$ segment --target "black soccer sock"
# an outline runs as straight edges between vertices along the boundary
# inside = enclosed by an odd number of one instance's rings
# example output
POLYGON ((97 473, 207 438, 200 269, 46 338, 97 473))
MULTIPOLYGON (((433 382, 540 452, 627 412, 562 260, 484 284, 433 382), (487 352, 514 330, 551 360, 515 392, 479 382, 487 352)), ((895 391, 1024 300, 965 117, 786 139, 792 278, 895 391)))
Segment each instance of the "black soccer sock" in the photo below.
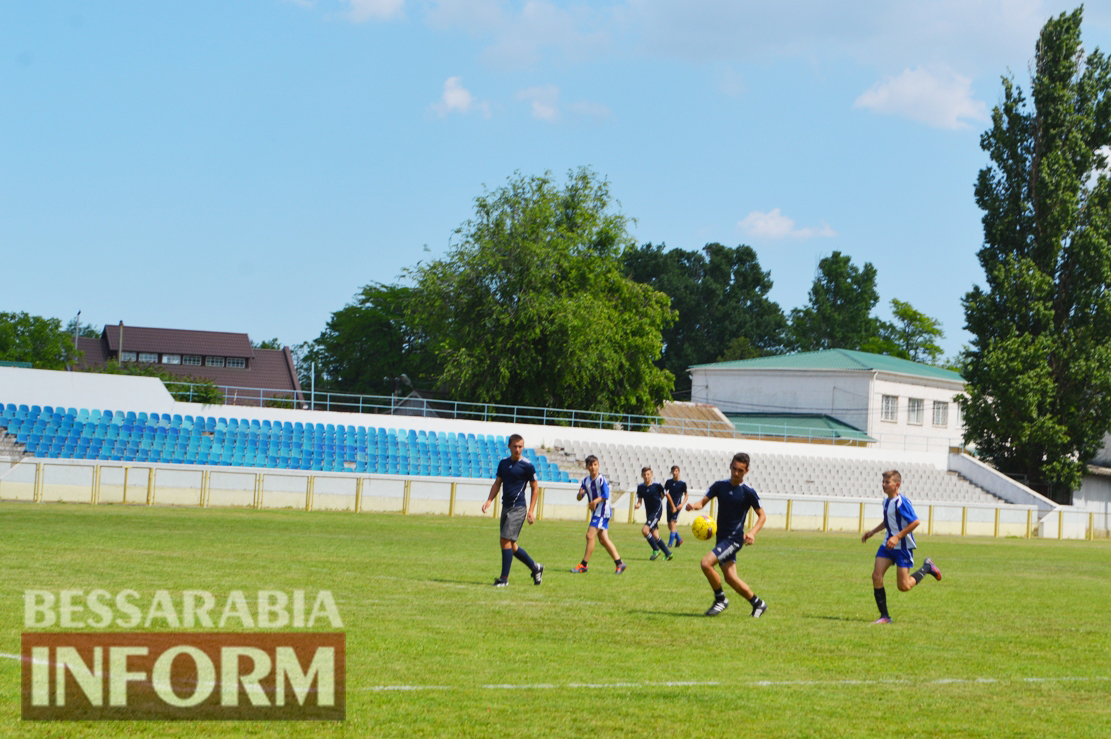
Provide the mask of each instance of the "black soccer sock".
POLYGON ((914 579, 916 584, 920 583, 925 576, 929 573, 928 569, 928 565, 924 564, 910 576, 914 579))
POLYGON ((509 575, 511 565, 513 558, 513 550, 511 549, 502 549, 502 568, 501 579, 507 580, 509 575))
POLYGON ((588 567, 588 563, 586 559, 582 559, 584 560, 581 560, 581 564, 584 569, 588 567))
POLYGON ((523 548, 518 547, 514 554, 514 556, 529 568, 531 572, 535 572, 537 568, 535 561, 533 560, 523 548))
POLYGON ((754 593, 753 597, 749 599, 750 604, 754 606, 758 606, 761 602, 759 596, 754 593))
POLYGON ((619 566, 623 564, 623 561, 619 558, 618 558, 614 560, 615 564, 615 565, 619 566))
POLYGON ((715 601, 721 601, 725 600, 725 596, 723 588, 717 588, 714 592, 715 601))
POLYGON ((656 541, 652 535, 648 534, 649 535, 645 535, 646 540, 653 550, 653 551, 657 551, 657 546, 656 541))
POLYGON ((654 545, 664 552, 666 557, 670 557, 671 555, 669 548, 663 543, 662 539, 657 537, 655 540, 654 545))
POLYGON ((877 606, 881 617, 889 617, 887 609, 885 588, 882 587, 874 589, 874 594, 877 606))

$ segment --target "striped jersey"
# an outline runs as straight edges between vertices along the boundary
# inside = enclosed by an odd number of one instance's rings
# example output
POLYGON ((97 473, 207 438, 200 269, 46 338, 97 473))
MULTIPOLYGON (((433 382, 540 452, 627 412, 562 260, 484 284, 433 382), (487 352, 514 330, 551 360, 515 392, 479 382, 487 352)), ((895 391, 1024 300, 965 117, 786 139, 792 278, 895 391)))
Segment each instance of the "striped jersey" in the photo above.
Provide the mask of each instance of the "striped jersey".
MULTIPOLYGON (((888 539, 896 535, 912 522, 918 520, 917 516, 909 499, 900 494, 892 498, 885 498, 883 502, 884 517, 888 539)), ((912 531, 904 537, 896 548, 900 550, 907 551, 915 549, 916 543, 912 531)))
POLYGON ((585 490, 588 503, 598 498, 602 498, 602 502, 597 505, 592 514, 593 517, 599 517, 604 520, 612 517, 612 505, 610 501, 610 486, 604 475, 599 474, 596 478, 591 478, 588 474, 581 482, 581 489, 585 490))

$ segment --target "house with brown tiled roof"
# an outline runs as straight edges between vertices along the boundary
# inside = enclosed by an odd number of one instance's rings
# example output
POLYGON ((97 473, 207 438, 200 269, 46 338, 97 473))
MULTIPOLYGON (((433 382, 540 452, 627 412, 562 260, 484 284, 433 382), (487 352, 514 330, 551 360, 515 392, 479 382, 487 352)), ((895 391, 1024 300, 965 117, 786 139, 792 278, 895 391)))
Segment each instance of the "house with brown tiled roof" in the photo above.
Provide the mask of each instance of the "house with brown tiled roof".
POLYGON ((299 406, 304 401, 292 355, 288 346, 278 350, 253 348, 247 333, 237 333, 125 326, 122 322, 117 326, 107 325, 99 338, 79 338, 77 348, 84 353, 83 362, 86 367, 99 367, 111 361, 152 365, 173 375, 210 379, 224 390, 227 403, 258 405, 266 398, 294 399, 299 406))

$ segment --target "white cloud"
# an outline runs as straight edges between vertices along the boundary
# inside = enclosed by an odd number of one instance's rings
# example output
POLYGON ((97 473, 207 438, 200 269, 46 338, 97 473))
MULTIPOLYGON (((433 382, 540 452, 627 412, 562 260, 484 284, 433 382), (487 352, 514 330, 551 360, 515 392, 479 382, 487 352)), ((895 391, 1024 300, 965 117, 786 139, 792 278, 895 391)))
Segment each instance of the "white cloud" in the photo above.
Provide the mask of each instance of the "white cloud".
POLYGON ((610 48, 612 40, 609 25, 610 13, 592 10, 584 5, 563 7, 545 0, 527 0, 521 4, 500 2, 496 0, 434 0, 426 18, 431 26, 442 30, 462 29, 473 37, 489 40, 484 55, 489 62, 498 66, 528 67, 537 64, 548 50, 552 50, 573 61, 591 60, 610 48))
POLYGON ((463 115, 476 111, 489 118, 490 112, 489 105, 476 99, 471 92, 462 86, 460 76, 448 77, 445 82, 441 99, 429 107, 441 117, 446 117, 449 113, 456 112, 463 115))
POLYGON ((520 90, 516 95, 516 100, 528 102, 533 118, 554 123, 562 121, 565 117, 590 119, 596 121, 612 117, 612 112, 606 105, 584 101, 580 101, 562 105, 560 99, 561 93, 560 88, 554 85, 543 85, 520 90))
POLYGON ((404 10, 405 0, 343 0, 350 6, 350 10, 345 16, 353 22, 358 23, 373 20, 387 20, 400 17, 404 10))
POLYGON ((794 220, 782 214, 780 208, 775 208, 768 212, 752 211, 745 218, 738 222, 737 229, 752 238, 774 240, 789 238, 804 240, 817 237, 832 237, 838 234, 827 224, 823 222, 821 228, 796 228, 794 220))
POLYGON ((532 87, 520 90, 516 96, 518 100, 528 101, 534 118, 551 122, 556 122, 560 119, 559 100, 560 91, 557 86, 551 85, 532 87))
POLYGON ((886 77, 858 97, 854 104, 854 108, 865 108, 881 113, 899 115, 934 127, 950 129, 960 129, 968 126, 968 120, 983 121, 989 119, 986 103, 973 98, 971 80, 946 68, 935 74, 920 67, 915 69, 906 69, 896 77, 886 77))

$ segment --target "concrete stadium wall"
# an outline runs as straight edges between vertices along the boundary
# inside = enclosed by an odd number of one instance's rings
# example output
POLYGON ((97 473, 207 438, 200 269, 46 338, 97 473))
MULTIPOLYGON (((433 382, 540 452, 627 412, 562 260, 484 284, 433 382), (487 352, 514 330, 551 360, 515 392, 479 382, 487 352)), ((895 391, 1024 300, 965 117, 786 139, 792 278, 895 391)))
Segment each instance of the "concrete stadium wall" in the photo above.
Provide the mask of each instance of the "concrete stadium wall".
MULTIPOLYGON (((147 465, 74 460, 29 460, 19 463, 0 462, 0 500, 8 501, 203 507, 215 506, 279 509, 478 516, 490 489, 490 481, 433 477, 411 477, 178 465, 147 465)), ((1040 519, 1037 505, 963 505, 952 503, 919 506, 923 535, 1044 537, 1078 539, 1095 538, 1091 513, 1075 509, 1057 509, 1040 519)), ((879 500, 768 495, 762 497, 769 529, 788 530, 859 532, 872 528, 883 519, 879 500)), ((576 484, 548 483, 541 486, 540 520, 589 520, 585 504, 576 500, 576 484)), ((615 523, 644 523, 644 510, 634 511, 634 497, 626 493, 615 497, 615 523)), ((686 527, 697 514, 683 511, 679 524, 686 527)), ((496 504, 485 515, 496 518, 500 513, 496 504)), ((716 501, 711 503, 709 515, 716 515, 716 501)))

